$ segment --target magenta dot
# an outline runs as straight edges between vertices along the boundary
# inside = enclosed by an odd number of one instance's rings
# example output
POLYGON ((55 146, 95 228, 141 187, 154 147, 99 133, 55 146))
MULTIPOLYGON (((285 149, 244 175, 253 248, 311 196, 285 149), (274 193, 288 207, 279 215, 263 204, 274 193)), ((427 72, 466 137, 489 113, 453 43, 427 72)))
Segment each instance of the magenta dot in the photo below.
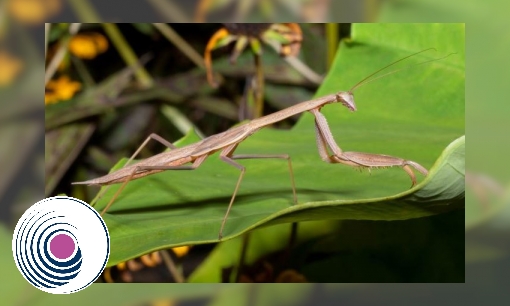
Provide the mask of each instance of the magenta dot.
POLYGON ((50 242, 50 251, 53 255, 54 256, 59 259, 64 259, 70 257, 73 253, 75 249, 75 244, 73 239, 69 236, 65 234, 59 234, 52 238, 50 242))

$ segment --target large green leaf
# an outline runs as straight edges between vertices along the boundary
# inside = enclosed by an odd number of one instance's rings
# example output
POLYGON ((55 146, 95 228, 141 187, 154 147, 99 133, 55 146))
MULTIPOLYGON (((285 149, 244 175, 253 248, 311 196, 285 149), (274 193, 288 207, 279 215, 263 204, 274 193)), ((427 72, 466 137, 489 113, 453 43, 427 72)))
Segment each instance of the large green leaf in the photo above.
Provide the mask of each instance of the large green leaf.
MULTIPOLYGON (((320 160, 315 143, 313 117, 306 113, 292 131, 284 131, 267 128, 256 133, 241 144, 235 153, 268 154, 286 153, 291 154, 297 188, 299 204, 292 207, 292 195, 286 162, 281 160, 242 160, 247 171, 224 231, 224 239, 229 239, 254 228, 279 223, 308 220, 343 219, 391 220, 422 217, 464 207, 464 126, 464 26, 454 24, 438 24, 354 25, 352 42, 342 43, 334 63, 317 96, 347 89, 365 76, 396 59, 430 47, 438 49, 413 58, 410 62, 418 62, 457 52, 446 59, 404 70, 360 88, 356 92, 358 112, 352 114, 339 104, 327 105, 323 110, 338 143, 345 151, 359 151, 392 155, 413 160, 432 170, 426 179, 412 189, 408 175, 398 168, 359 173, 344 165, 328 164, 320 160)), ((110 266, 153 250, 183 245, 217 242, 218 231, 239 174, 239 170, 220 161, 216 154, 208 158, 202 166, 194 171, 169 171, 130 182, 105 217, 111 236, 110 266)), ((97 204, 97 209, 101 210, 119 186, 113 186, 97 204)), ((183 145, 197 140, 197 136, 189 135, 178 144, 183 145)))

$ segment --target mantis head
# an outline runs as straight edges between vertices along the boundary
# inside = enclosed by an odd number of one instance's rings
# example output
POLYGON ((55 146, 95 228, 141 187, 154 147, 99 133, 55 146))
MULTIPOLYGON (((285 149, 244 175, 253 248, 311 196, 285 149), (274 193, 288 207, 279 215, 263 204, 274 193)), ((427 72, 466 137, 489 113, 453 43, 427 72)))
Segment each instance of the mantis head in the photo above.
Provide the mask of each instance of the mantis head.
POLYGON ((336 102, 340 103, 352 111, 356 111, 356 106, 354 101, 354 97, 351 91, 346 91, 348 92, 340 92, 336 94, 336 102))

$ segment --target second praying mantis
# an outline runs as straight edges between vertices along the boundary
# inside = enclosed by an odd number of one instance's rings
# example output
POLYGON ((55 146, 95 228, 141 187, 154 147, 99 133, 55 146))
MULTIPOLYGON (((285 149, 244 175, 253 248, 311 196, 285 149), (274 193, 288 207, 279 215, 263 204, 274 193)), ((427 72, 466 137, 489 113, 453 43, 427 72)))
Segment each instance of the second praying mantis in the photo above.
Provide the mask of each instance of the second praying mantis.
MULTIPOLYGON (((359 87, 370 82, 403 69, 409 68, 409 66, 389 72, 377 77, 373 77, 378 73, 399 62, 431 49, 426 49, 400 59, 374 72, 356 84, 348 91, 343 91, 300 103, 279 111, 232 128, 224 132, 210 136, 198 142, 179 148, 156 134, 152 134, 147 138, 126 163, 123 168, 101 177, 72 184, 100 185, 100 186, 123 183, 100 214, 104 215, 130 181, 166 170, 193 170, 198 168, 205 160, 209 156, 219 151, 219 156, 222 161, 240 170, 240 174, 219 230, 218 239, 221 240, 223 236, 223 230, 246 170, 244 166, 235 161, 241 159, 251 159, 274 158, 287 160, 290 174, 293 197, 293 204, 297 204, 297 198, 291 159, 288 154, 266 155, 234 154, 237 147, 242 141, 262 128, 297 114, 309 111, 315 118, 315 133, 319 154, 322 160, 329 163, 339 163, 354 167, 373 169, 371 168, 401 167, 410 176, 412 183, 411 187, 416 184, 416 178, 411 166, 424 175, 428 175, 428 170, 416 162, 392 156, 378 154, 358 152, 343 152, 334 139, 325 117, 320 111, 323 106, 334 103, 339 103, 352 111, 356 111, 353 93, 359 87), (138 162, 133 165, 129 165, 142 149, 151 139, 156 140, 172 150, 167 151, 138 162)), ((440 58, 422 62, 417 65, 441 59, 440 58)))

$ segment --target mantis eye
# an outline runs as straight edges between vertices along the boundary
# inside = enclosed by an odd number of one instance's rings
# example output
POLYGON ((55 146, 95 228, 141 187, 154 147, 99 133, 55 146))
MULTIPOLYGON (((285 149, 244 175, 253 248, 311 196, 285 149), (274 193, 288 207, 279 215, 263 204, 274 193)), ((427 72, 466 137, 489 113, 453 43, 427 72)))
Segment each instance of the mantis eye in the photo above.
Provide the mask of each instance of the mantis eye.
POLYGON ((356 106, 354 101, 354 97, 352 93, 350 92, 341 92, 337 94, 337 96, 338 102, 342 103, 342 105, 346 106, 349 110, 354 111, 356 111, 356 106))

